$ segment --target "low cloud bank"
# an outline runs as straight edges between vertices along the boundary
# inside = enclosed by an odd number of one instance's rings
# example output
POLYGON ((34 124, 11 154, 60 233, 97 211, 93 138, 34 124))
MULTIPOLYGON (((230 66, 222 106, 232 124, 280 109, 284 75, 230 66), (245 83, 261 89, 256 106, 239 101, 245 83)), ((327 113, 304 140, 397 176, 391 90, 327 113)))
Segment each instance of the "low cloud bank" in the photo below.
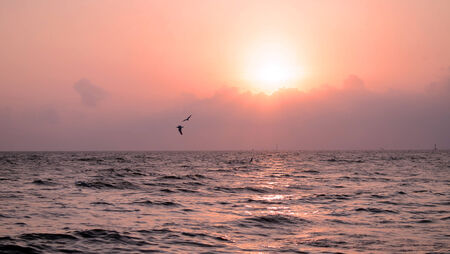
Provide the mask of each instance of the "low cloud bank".
MULTIPOLYGON (((157 114, 132 114, 134 105, 123 105, 123 110, 129 110, 130 114, 117 114, 106 108, 101 112, 89 110, 83 113, 72 111, 44 111, 43 117, 47 122, 20 119, 11 109, 0 111, 10 122, 0 125, 2 142, 0 149, 5 150, 18 149, 111 150, 188 150, 267 149, 314 149, 432 149, 435 143, 440 148, 450 148, 450 78, 430 85, 422 92, 410 92, 390 90, 385 92, 374 92, 365 88, 363 80, 353 75, 345 79, 339 88, 325 87, 307 92, 302 92, 295 89, 281 89, 270 96, 247 92, 241 93, 238 89, 227 87, 217 91, 214 95, 208 98, 197 98, 193 96, 183 96, 173 102, 171 107, 157 114), (184 125, 183 136, 178 134, 176 127, 180 123, 184 125), (189 113, 193 115, 189 122, 181 122, 189 113)), ((104 93, 85 80, 76 84, 86 106, 94 107, 103 97, 104 93)))
MULTIPOLYGON (((287 149, 419 149, 432 148, 435 143, 440 147, 450 148, 450 80, 430 85, 424 93, 413 93, 393 91, 377 93, 365 89, 363 81, 356 76, 349 76, 344 82, 341 88, 326 88, 304 93, 291 89, 282 89, 270 96, 260 94, 240 93, 235 89, 228 88, 217 92, 212 98, 194 101, 184 106, 193 115, 191 127, 188 123, 185 129, 186 138, 179 142, 168 134, 165 138, 175 143, 182 142, 182 148, 215 149, 272 149, 276 147, 287 149)), ((152 119, 151 123, 166 122, 173 112, 168 112, 166 116, 152 119)), ((163 127, 155 125, 155 130, 163 127)))

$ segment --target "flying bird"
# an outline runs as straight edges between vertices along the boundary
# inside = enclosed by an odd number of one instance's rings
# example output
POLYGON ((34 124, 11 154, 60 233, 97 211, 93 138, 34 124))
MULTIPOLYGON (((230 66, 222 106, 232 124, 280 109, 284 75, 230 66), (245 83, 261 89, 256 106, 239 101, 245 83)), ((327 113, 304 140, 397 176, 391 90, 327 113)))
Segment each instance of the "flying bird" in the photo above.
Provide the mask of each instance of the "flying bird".
POLYGON ((185 119, 181 122, 188 121, 189 121, 192 115, 193 114, 190 115, 185 119))
POLYGON ((185 127, 180 125, 178 126, 177 127, 178 130, 181 136, 182 134, 183 136, 182 129, 183 128, 185 127))

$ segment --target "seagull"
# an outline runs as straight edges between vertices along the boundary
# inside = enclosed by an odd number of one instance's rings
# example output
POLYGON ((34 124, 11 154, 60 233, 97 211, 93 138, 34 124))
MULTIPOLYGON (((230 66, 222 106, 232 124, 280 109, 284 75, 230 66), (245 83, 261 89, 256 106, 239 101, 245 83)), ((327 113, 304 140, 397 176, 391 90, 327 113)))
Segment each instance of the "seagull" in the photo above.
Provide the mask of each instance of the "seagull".
POLYGON ((183 136, 182 129, 183 128, 185 127, 180 125, 176 127, 178 130, 181 136, 182 134, 183 136))
POLYGON ((193 114, 190 115, 185 119, 181 122, 188 121, 189 121, 192 115, 193 114))

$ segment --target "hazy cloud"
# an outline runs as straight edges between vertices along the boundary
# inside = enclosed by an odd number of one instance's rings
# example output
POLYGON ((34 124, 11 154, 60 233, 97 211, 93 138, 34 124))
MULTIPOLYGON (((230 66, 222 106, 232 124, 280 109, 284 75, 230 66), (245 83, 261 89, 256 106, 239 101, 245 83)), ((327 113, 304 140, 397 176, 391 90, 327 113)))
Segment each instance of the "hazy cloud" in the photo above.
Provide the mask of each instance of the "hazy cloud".
MULTIPOLYGON (((431 149, 435 143, 440 148, 450 148, 450 79, 445 79, 431 84, 421 92, 388 90, 384 92, 375 92, 365 88, 363 80, 356 76, 348 76, 338 88, 332 86, 304 92, 294 89, 282 89, 269 96, 264 94, 242 93, 238 89, 226 87, 217 91, 214 95, 206 98, 184 95, 171 101, 171 106, 158 113, 137 112, 135 104, 121 104, 122 113, 108 107, 82 116, 77 109, 59 111, 57 107, 40 110, 39 118, 30 118, 29 110, 19 113, 4 109, 0 111, 3 118, 11 120, 8 125, 0 125, 2 130, 0 149, 22 149, 117 150, 182 150, 273 149, 277 146, 282 149, 431 149), (176 127, 179 123, 185 126, 183 136, 178 134, 176 127), (180 123, 189 114, 192 114, 191 121, 180 123)), ((152 101, 141 109, 151 109, 152 101)))
POLYGON ((433 84, 433 92, 403 92, 392 90, 380 93, 373 92, 364 88, 364 82, 358 77, 353 75, 344 80, 342 89, 328 88, 307 93, 303 93, 293 89, 283 89, 270 96, 262 94, 239 93, 237 89, 222 89, 210 98, 198 100, 183 106, 194 116, 184 129, 185 135, 181 138, 176 135, 172 125, 177 124, 175 114, 181 119, 184 115, 177 111, 169 112, 152 118, 147 124, 159 133, 158 137, 152 137, 153 144, 170 149, 273 149, 277 144, 280 148, 289 149, 406 149, 410 148, 421 149, 432 148, 435 143, 440 147, 450 147, 450 137, 448 131, 450 127, 450 86, 445 81, 433 84))
POLYGON ((100 101, 106 97, 106 93, 105 90, 100 87, 93 84, 88 80, 86 79, 82 79, 77 82, 73 86, 80 96, 83 104, 89 107, 95 107, 100 101))
POLYGON ((350 75, 344 80, 343 87, 346 89, 363 89, 364 87, 364 83, 358 76, 354 75, 350 75))

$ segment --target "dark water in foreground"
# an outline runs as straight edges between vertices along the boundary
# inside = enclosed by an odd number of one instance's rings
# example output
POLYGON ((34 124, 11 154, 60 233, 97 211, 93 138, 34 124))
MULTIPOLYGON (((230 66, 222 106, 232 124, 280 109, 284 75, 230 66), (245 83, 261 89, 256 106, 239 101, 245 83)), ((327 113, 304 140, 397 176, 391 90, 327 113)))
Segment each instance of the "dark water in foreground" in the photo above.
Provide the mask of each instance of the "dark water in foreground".
POLYGON ((0 253, 141 253, 156 252, 179 253, 233 253, 237 252, 298 253, 388 253, 403 252, 426 253, 450 253, 450 151, 428 152, 392 152, 377 152, 86 152, 0 153, 0 253))

